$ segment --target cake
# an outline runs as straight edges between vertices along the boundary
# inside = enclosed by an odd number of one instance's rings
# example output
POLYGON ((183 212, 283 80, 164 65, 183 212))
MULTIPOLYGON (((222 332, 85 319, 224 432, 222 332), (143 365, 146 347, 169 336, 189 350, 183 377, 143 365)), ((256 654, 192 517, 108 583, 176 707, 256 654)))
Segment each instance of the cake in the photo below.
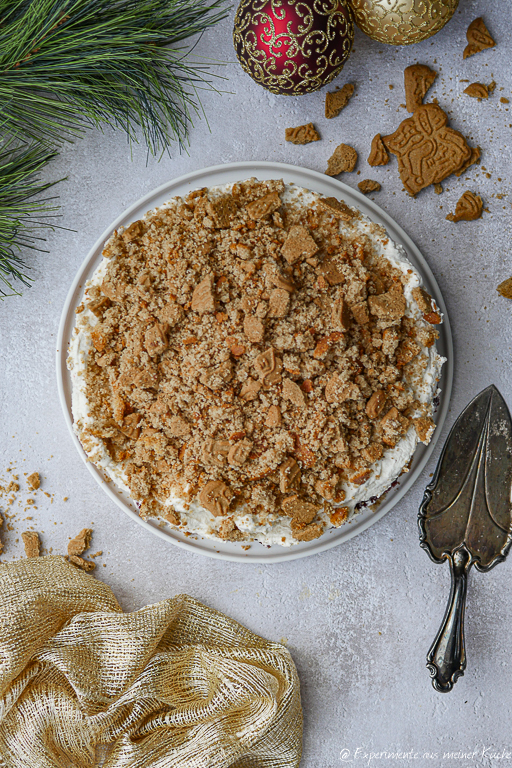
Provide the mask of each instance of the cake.
POLYGON ((288 546, 318 538, 330 528, 345 525, 366 502, 380 499, 409 464, 418 442, 428 443, 435 427, 432 417, 443 358, 435 351, 441 314, 400 245, 393 243, 384 229, 344 202, 280 181, 248 180, 219 187, 203 188, 172 200, 112 234, 104 246, 102 262, 86 285, 69 351, 74 429, 88 457, 137 503, 141 517, 153 517, 185 533, 238 542, 288 546))

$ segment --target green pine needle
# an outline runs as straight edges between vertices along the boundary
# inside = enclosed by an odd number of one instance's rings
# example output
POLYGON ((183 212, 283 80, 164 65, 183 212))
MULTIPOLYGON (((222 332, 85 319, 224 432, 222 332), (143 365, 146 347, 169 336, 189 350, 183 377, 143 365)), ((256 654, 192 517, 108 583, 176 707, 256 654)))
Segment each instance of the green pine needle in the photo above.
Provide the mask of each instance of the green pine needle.
POLYGON ((100 126, 105 123, 125 130, 131 141, 136 141, 140 132, 151 153, 158 154, 168 149, 170 142, 177 139, 181 148, 186 138, 192 114, 201 112, 197 89, 213 86, 207 76, 208 66, 190 62, 182 42, 214 25, 227 14, 226 0, 0 0, 0 128, 34 138, 56 141, 80 135, 85 124, 100 126))
POLYGON ((18 141, 12 136, 0 148, 0 299, 12 294, 20 295, 13 284, 21 282, 26 286, 30 285, 31 280, 26 273, 27 268, 23 261, 22 255, 25 248, 41 251, 40 243, 44 240, 40 230, 53 226, 47 221, 59 207, 51 203, 54 198, 40 198, 41 194, 58 182, 40 183, 39 171, 56 156, 56 152, 43 144, 18 141))

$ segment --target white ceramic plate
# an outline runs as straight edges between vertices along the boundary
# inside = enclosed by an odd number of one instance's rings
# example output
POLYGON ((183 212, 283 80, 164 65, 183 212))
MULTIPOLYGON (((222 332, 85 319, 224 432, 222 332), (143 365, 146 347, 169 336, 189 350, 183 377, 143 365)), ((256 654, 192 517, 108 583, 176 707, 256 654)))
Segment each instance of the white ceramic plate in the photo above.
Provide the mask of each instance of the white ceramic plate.
POLYGON ((408 235, 377 205, 357 191, 337 180, 320 173, 291 165, 269 162, 239 162, 204 169, 182 176, 163 185, 146 195, 123 212, 99 238, 85 259, 71 287, 62 314, 57 341, 57 376, 59 393, 65 419, 74 443, 89 471, 105 492, 125 513, 148 531, 182 548, 212 557, 234 561, 257 562, 275 562, 308 556, 333 547, 358 534, 375 523, 394 507, 411 487, 421 473, 435 446, 448 410, 453 377, 453 352, 451 332, 445 305, 437 283, 425 259, 408 235), (86 460, 86 455, 72 429, 71 394, 71 380, 66 364, 69 343, 75 323, 75 309, 81 301, 85 284, 101 262, 103 245, 115 228, 139 219, 147 212, 177 195, 183 195, 199 187, 220 185, 246 179, 253 176, 262 180, 277 178, 326 195, 340 198, 350 205, 354 205, 375 222, 384 226, 393 240, 403 245, 411 262, 422 276, 427 290, 433 296, 444 315, 444 323, 440 326, 439 351, 447 359, 440 384, 442 392, 436 416, 437 428, 428 447, 418 444, 409 473, 402 475, 397 486, 391 490, 375 513, 368 507, 361 510, 352 521, 337 529, 330 530, 314 541, 299 543, 290 548, 252 543, 248 551, 241 550, 241 544, 187 536, 170 528, 160 528, 155 520, 144 521, 139 517, 137 507, 128 495, 116 489, 113 483, 107 484, 102 471, 86 460))

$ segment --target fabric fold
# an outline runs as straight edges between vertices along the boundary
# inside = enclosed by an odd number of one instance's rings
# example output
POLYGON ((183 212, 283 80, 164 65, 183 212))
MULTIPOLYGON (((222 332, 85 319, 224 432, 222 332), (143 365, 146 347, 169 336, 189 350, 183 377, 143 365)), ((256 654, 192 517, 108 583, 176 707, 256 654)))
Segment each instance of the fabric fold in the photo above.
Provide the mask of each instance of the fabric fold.
POLYGON ((44 557, 0 565, 0 766, 8 768, 93 768, 98 749, 105 748, 103 768, 236 768, 292 768, 300 763, 302 736, 302 715, 297 671, 287 649, 257 636, 233 620, 184 594, 131 613, 124 614, 108 586, 77 569, 61 557, 44 557))

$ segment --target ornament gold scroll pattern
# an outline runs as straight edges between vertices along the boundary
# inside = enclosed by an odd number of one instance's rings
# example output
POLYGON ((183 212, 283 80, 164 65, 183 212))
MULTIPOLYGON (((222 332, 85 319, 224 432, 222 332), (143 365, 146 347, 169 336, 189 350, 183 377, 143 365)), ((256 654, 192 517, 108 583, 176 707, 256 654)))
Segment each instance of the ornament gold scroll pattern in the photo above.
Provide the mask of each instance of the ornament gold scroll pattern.
POLYGON ((458 5, 459 0, 351 0, 355 21, 362 31, 373 39, 387 44, 402 45, 414 44, 430 37, 439 32, 452 17, 458 5))
POLYGON ((262 86, 275 93, 306 93, 316 90, 332 80, 339 72, 350 52, 353 38, 353 31, 349 11, 336 0, 314 0, 308 3, 297 0, 242 0, 235 19, 234 42, 242 68, 262 86))

